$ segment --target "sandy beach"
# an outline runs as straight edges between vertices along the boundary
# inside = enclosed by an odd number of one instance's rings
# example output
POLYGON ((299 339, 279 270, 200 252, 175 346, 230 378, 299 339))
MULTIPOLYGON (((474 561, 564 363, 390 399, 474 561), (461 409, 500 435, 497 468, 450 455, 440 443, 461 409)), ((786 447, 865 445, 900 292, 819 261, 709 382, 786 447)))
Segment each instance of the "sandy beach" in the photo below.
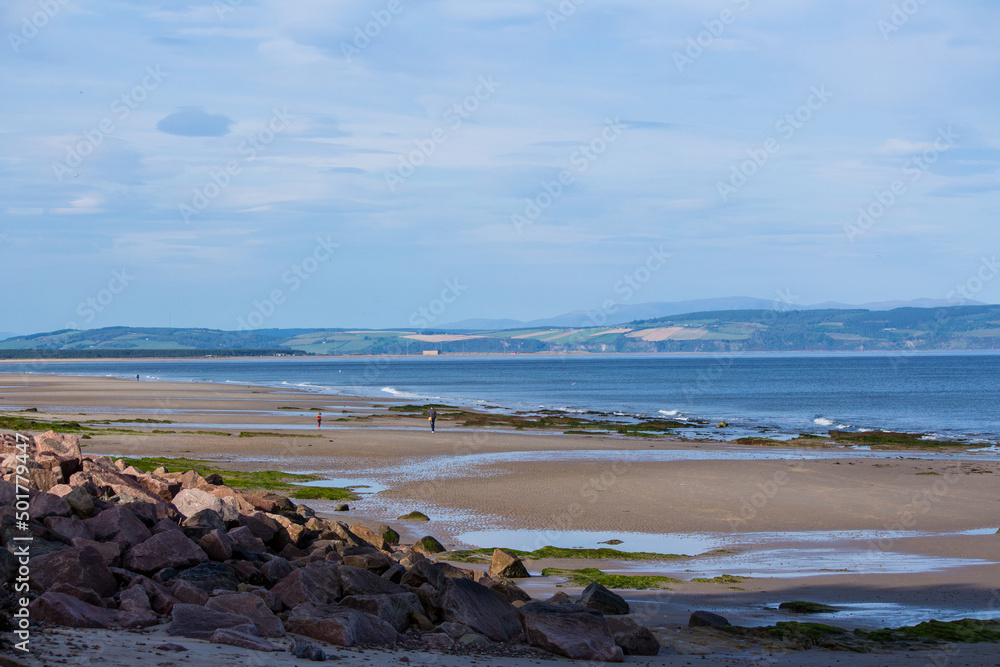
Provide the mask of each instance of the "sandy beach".
MULTIPOLYGON (((841 447, 799 449, 735 446, 723 443, 459 426, 443 415, 432 434, 424 416, 389 411, 396 403, 231 384, 143 382, 106 378, 0 374, 0 412, 37 420, 77 421, 102 432, 84 440, 86 454, 183 457, 216 461, 220 468, 318 473, 343 485, 359 486, 360 499, 351 503, 350 522, 397 525, 406 541, 429 533, 454 549, 501 546, 529 550, 544 546, 595 547, 603 540, 621 539, 620 550, 690 555, 687 559, 630 562, 562 560, 528 562, 533 575, 548 567, 596 567, 607 572, 671 576, 684 582, 663 590, 622 592, 666 647, 658 658, 628 659, 639 664, 688 664, 696 654, 710 652, 724 664, 751 664, 722 639, 682 631, 692 610, 707 609, 743 625, 766 625, 782 620, 814 620, 851 629, 907 625, 930 619, 1000 618, 1000 497, 997 492, 1000 463, 996 450, 974 453, 917 451, 873 452, 841 447), (776 610, 780 601, 807 600, 840 606, 841 612, 804 619, 776 610), (690 578, 739 576, 739 586, 690 582, 690 578), (432 521, 414 525, 394 518, 411 510, 423 511, 432 521), (323 412, 322 430, 316 428, 316 414, 323 412)), ((995 644, 962 646, 948 658, 955 664, 995 664, 995 644)), ((576 590, 557 577, 532 577, 523 586, 535 598, 576 590)), ((812 652, 769 657, 765 664, 835 664, 846 657, 812 652)), ((163 664, 185 664, 216 653, 224 665, 223 651, 209 647, 163 664)), ((53 652, 75 632, 68 630, 45 639, 53 652)), ((850 657, 853 664, 889 664, 887 656, 850 657)), ((907 664, 931 658, 921 652, 891 657, 907 664)), ((399 655, 378 653, 373 660, 394 664, 399 655)), ((418 664, 460 664, 439 656, 418 664)), ((268 656, 263 664, 290 664, 268 656)), ((309 501, 319 510, 325 501, 309 501)))

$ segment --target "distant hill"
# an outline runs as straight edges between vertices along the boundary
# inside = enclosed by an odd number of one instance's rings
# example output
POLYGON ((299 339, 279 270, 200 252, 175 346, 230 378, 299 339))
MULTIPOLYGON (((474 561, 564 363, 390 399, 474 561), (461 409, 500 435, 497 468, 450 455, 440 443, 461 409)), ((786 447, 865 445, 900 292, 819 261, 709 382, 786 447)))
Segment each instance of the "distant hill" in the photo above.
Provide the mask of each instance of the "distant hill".
POLYGON ((16 336, 17 334, 10 332, 0 332, 0 341, 16 336))
POLYGON ((155 352, 157 356, 221 356, 232 352, 242 355, 286 353, 290 354, 411 355, 433 350, 445 353, 505 353, 582 352, 600 353, 825 351, 976 350, 1000 349, 1000 305, 930 308, 909 307, 880 311, 857 308, 808 310, 741 309, 692 312, 603 326, 533 326, 516 329, 370 330, 316 329, 273 329, 243 332, 200 329, 117 327, 83 331, 66 330, 15 337, 0 341, 0 357, 93 356, 140 356, 143 351, 155 352))
MULTIPOLYGON (((637 304, 617 304, 613 313, 579 310, 548 318, 526 321, 507 319, 469 319, 443 325, 450 329, 461 330, 490 330, 532 327, 581 327, 624 324, 635 321, 666 317, 688 313, 741 310, 778 310, 861 309, 879 311, 905 307, 936 308, 952 306, 949 301, 937 299, 919 299, 907 301, 876 302, 854 305, 833 302, 811 305, 793 305, 774 300, 738 296, 670 302, 656 302, 637 304)), ((969 302, 965 305, 987 305, 980 302, 969 302)))

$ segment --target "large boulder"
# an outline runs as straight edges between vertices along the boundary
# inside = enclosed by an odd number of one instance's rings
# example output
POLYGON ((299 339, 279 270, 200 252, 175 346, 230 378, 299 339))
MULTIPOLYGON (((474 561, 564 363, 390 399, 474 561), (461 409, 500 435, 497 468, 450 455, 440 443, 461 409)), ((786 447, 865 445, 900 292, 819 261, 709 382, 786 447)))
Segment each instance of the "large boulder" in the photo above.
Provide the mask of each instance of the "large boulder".
POLYGON ((123 507, 114 507, 103 511, 85 522, 97 541, 116 541, 125 551, 149 539, 152 535, 151 531, 136 516, 133 512, 123 507))
POLYGON ((251 619, 260 637, 281 637, 285 635, 285 630, 281 620, 271 611, 260 597, 252 593, 247 592, 216 596, 210 598, 205 606, 209 609, 217 611, 242 615, 251 619))
POLYGON ((413 614, 417 613, 424 614, 424 609, 417 595, 413 593, 400 593, 396 594, 347 596, 338 603, 343 606, 350 607, 374 615, 393 626, 398 632, 403 633, 407 630, 413 614))
POLYGON ((57 583, 65 583, 84 589, 92 589, 102 597, 112 597, 117 590, 118 586, 115 577, 108 568, 101 553, 89 546, 64 548, 33 558, 31 562, 31 579, 33 584, 42 590, 47 590, 57 583))
POLYGON ((637 623, 627 616, 605 618, 616 644, 621 647, 625 655, 653 656, 658 655, 660 648, 659 642, 648 628, 637 623))
POLYGON ((591 582, 584 590, 577 603, 584 607, 598 610, 607 615, 626 615, 630 613, 630 607, 624 598, 596 582, 591 582))
POLYGON ((424 536, 418 540, 412 545, 412 549, 417 552, 426 555, 433 555, 445 552, 446 548, 435 538, 432 536, 424 536))
POLYGON ((449 578, 446 582, 441 593, 439 602, 444 620, 464 625, 494 641, 505 642, 521 634, 522 629, 516 608, 503 596, 468 579, 460 578, 449 578))
POLYGON ((152 573, 167 567, 183 569, 208 561, 208 556, 199 546, 189 539, 180 531, 173 530, 156 534, 140 544, 134 547, 126 554, 123 563, 127 569, 143 573, 152 573))
POLYGON ((49 492, 62 498, 69 504, 75 514, 82 518, 89 518, 94 512, 95 506, 92 498, 85 488, 81 486, 72 487, 66 484, 60 484, 50 489, 49 492))
POLYGON ((392 548, 385 538, 369 528, 361 525, 352 525, 348 528, 353 534, 380 550, 384 551, 391 552, 392 548))
MULTIPOLYGON (((227 563, 206 562, 173 574, 163 582, 172 584, 178 580, 184 580, 208 593, 217 590, 225 590, 236 591, 241 582, 234 568, 227 563)), ((161 577, 164 570, 156 577, 161 577)))
POLYGON ((349 566, 369 571, 380 575, 387 571, 394 563, 387 553, 378 550, 361 554, 345 554, 343 557, 343 564, 349 566))
POLYGON ((95 468, 87 469, 85 464, 85 471, 74 473, 67 482, 72 486, 91 486, 95 496, 128 498, 134 501, 146 502, 166 507, 166 503, 157 495, 149 491, 133 479, 118 472, 103 468, 95 468))
POLYGON ((189 604, 179 603, 174 605, 172 612, 172 621, 167 628, 167 634, 174 636, 181 636, 194 639, 210 639, 213 633, 220 628, 231 628, 256 634, 256 629, 251 619, 243 615, 217 611, 205 607, 189 604))
POLYGON ((263 541, 257 536, 246 526, 242 526, 230 530, 227 534, 232 539, 234 546, 238 546, 251 553, 262 553, 266 551, 266 547, 263 541))
POLYGON ((402 587, 366 570, 344 565, 339 567, 339 573, 343 596, 396 594, 406 592, 402 587))
POLYGON ((600 612, 573 605, 551 605, 540 601, 523 605, 520 610, 525 636, 529 645, 576 660, 611 662, 622 662, 624 658, 623 650, 615 642, 607 622, 600 612))
MULTIPOLYGON (((198 544, 211 559, 217 561, 226 561, 232 558, 232 550, 235 544, 232 538, 223 530, 213 529, 199 540, 198 544)), ((202 512, 207 512, 210 510, 206 510, 202 512)))
POLYGON ((530 575, 520 559, 515 555, 508 551, 500 549, 495 549, 493 553, 490 567, 488 573, 490 577, 495 579, 526 578, 530 575))
POLYGON ((389 624, 375 616, 351 608, 333 605, 316 606, 306 602, 294 608, 287 618, 286 629, 290 632, 340 646, 373 645, 385 645, 397 643, 399 637, 397 631, 389 624))
POLYGON ((41 521, 49 517, 69 517, 72 513, 72 509, 68 502, 62 497, 46 492, 36 494, 30 501, 28 511, 30 517, 35 520, 41 521))
POLYGON ((173 498, 172 502, 178 512, 186 518, 191 517, 203 510, 209 509, 223 517, 227 516, 226 506, 222 499, 214 495, 195 488, 184 488, 173 498))
POLYGON ((46 527, 61 539, 66 542, 70 542, 75 538, 80 538, 90 540, 94 536, 84 523, 78 519, 69 517, 52 516, 45 519, 43 522, 46 527))
POLYGON ((725 628, 731 625, 725 617, 714 613, 703 610, 697 610, 690 615, 688 627, 706 627, 725 628))
POLYGON ((109 568, 116 567, 120 565, 122 550, 121 546, 115 542, 100 542, 79 537, 71 539, 71 546, 76 547, 91 547, 98 551, 109 568))
POLYGON ((73 474, 81 469, 81 460, 82 454, 79 443, 79 436, 71 434, 57 434, 51 430, 34 437, 35 450, 35 460, 44 467, 59 471, 59 476, 66 481, 73 474))
POLYGON ((281 652, 286 650, 285 648, 274 644, 265 639, 253 635, 249 633, 230 628, 220 628, 213 633, 209 640, 211 643, 218 644, 229 645, 256 651, 271 652, 281 652))
POLYGON ((303 603, 307 602, 320 606, 335 603, 343 596, 340 575, 340 567, 331 563, 320 562, 309 564, 290 573, 271 589, 271 592, 278 596, 287 607, 293 608, 303 603))
POLYGON ((106 609, 89 603, 67 594, 55 592, 47 592, 30 602, 29 611, 33 621, 46 622, 70 627, 85 628, 135 628, 148 627, 159 622, 153 613, 133 613, 106 609))

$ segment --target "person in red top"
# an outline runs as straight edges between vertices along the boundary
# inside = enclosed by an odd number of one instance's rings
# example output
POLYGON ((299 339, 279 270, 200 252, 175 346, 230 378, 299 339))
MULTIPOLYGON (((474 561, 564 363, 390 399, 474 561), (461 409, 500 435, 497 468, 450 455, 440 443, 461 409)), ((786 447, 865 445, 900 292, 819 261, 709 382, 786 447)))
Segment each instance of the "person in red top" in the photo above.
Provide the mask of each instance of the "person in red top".
POLYGON ((319 429, 321 428, 322 418, 322 413, 318 413, 317 416, 317 428, 319 429))

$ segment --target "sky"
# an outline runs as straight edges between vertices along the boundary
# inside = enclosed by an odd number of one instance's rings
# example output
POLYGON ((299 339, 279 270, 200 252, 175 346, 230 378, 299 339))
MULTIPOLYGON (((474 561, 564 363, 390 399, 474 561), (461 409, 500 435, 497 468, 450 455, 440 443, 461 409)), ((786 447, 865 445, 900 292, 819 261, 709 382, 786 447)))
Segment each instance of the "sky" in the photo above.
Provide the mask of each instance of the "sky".
POLYGON ((7 0, 0 11, 0 330, 20 333, 120 325, 222 328, 438 326, 468 318, 541 318, 576 309, 610 310, 624 304, 744 295, 796 304, 926 298, 1000 303, 1000 85, 1000 9, 994 0, 816 1, 804 0, 295 0, 133 1, 111 0, 7 0))

